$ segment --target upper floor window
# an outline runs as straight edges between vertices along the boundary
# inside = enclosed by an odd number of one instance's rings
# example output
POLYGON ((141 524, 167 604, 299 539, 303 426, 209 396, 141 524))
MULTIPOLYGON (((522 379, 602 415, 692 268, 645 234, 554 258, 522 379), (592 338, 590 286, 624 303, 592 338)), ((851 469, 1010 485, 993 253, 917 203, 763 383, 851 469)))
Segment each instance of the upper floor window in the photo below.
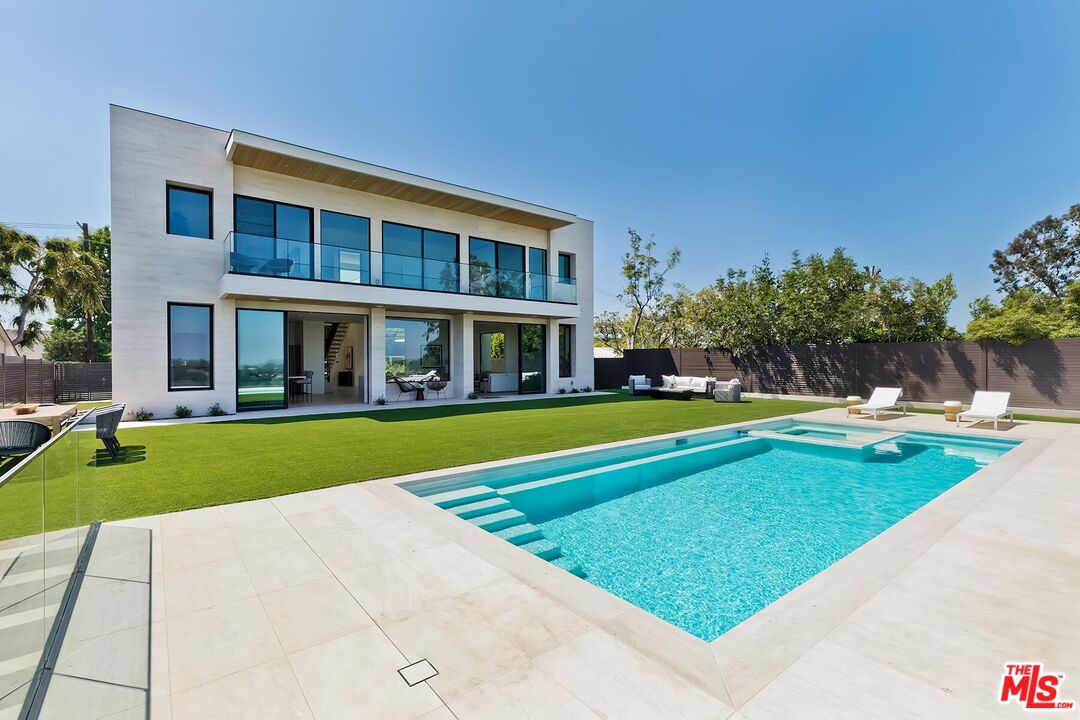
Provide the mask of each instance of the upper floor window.
POLYGON ((558 277, 561 279, 570 279, 574 277, 573 272, 573 260, 572 255, 565 253, 559 253, 558 258, 558 277))
POLYGON ((312 277, 313 247, 313 212, 311 208, 238 195, 234 198, 234 229, 233 257, 234 264, 242 263, 249 264, 260 274, 306 278, 312 277))
POLYGON ((548 293, 547 288, 547 250, 540 248, 529 247, 528 298, 534 300, 547 300, 548 293))
POLYGON ((470 293, 503 297, 524 298, 526 285, 525 270, 525 250, 523 246, 471 237, 470 242, 470 293))
POLYGON ((172 185, 167 185, 166 211, 167 215, 167 234, 211 239, 212 235, 212 191, 202 190, 172 185))
POLYGON ((384 221, 383 226, 383 284, 388 286, 451 292, 459 292, 458 244, 459 238, 456 234, 384 221))
POLYGON ((167 309, 168 315, 168 386, 170 391, 183 390, 213 389, 213 356, 212 349, 213 335, 212 306, 206 305, 169 303, 167 309))
POLYGON ((320 216, 321 279, 366 284, 370 283, 370 219, 363 217, 322 210, 320 216))

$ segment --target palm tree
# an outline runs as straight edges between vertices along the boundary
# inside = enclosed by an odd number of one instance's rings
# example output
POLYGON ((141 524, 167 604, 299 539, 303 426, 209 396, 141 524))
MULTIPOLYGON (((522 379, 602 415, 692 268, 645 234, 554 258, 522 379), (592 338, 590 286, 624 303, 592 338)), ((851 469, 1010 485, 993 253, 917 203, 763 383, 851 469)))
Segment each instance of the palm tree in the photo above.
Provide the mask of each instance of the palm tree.
POLYGON ((105 310, 106 285, 108 281, 105 265, 102 259, 78 243, 67 240, 48 240, 45 246, 45 278, 44 290, 56 309, 61 312, 81 311, 86 326, 86 362, 94 362, 93 320, 95 315, 105 310))

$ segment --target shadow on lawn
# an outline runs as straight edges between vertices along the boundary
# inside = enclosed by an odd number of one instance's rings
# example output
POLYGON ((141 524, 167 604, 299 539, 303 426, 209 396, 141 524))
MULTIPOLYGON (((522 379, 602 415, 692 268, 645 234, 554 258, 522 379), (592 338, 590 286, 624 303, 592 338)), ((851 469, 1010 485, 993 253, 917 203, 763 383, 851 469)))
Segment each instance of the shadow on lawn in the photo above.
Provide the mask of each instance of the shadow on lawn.
POLYGON ((382 422, 412 421, 523 410, 537 410, 628 402, 636 402, 650 399, 614 393, 606 395, 594 395, 578 398, 547 398, 527 401, 492 402, 411 408, 405 407, 398 409, 298 416, 286 416, 270 418, 258 418, 229 421, 229 424, 246 424, 269 425, 355 418, 364 418, 382 422))
POLYGON ((112 458, 105 449, 100 449, 97 450, 93 459, 87 465, 91 467, 106 467, 131 464, 144 461, 146 458, 146 447, 143 445, 126 445, 121 448, 117 458, 112 458))

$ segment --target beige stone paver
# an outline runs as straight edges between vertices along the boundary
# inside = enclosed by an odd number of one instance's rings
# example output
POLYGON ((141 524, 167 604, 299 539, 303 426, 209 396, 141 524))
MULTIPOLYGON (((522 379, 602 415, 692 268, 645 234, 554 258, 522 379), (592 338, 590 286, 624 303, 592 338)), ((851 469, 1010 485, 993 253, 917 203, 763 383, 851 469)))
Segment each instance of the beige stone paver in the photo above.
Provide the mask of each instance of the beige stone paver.
MULTIPOLYGON (((1080 602, 1080 425, 1017 423, 1000 431, 956 429, 937 416, 913 415, 879 420, 878 426, 1030 440, 720 638, 707 644, 441 510, 395 486, 399 478, 130 521, 154 530, 152 680, 153 718, 393 718, 437 720, 485 718, 729 718, 743 720, 786 718, 978 718, 1023 716, 1019 707, 995 702, 1003 662, 1037 659, 1068 676, 1062 695, 1080 700, 1080 625, 1069 621, 1080 602), (409 688, 396 670, 420 659, 430 660, 440 675, 409 688)), ((842 409, 802 416, 846 423, 842 409)))

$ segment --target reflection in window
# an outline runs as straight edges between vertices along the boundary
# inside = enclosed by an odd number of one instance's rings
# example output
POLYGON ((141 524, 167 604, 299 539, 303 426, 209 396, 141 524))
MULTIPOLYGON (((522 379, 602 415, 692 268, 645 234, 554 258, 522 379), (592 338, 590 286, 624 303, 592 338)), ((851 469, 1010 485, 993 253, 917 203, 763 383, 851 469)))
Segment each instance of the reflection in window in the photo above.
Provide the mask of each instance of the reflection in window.
POLYGON ((169 390, 213 389, 212 347, 212 307, 203 305, 169 304, 168 309, 168 322, 169 390))
POLYGON ((285 313, 280 311, 238 309, 236 313, 237 333, 237 410, 263 409, 284 407, 286 402, 285 313))
POLYGON ((534 300, 547 300, 547 250, 540 248, 529 247, 528 298, 534 300))
POLYGON ((524 298, 526 285, 525 270, 525 250, 523 246, 472 237, 470 241, 470 294, 505 297, 524 298))
POLYGON ((573 327, 569 325, 559 325, 559 377, 572 377, 572 339, 573 327))
POLYGON ((212 235, 212 195, 210 191, 171 186, 167 186, 167 225, 166 232, 170 234, 211 239, 212 235))
POLYGON ((440 378, 445 380, 450 378, 450 345, 448 320, 405 318, 387 318, 385 324, 385 363, 386 381, 390 381, 395 377, 421 377, 433 372, 440 378))
POLYGON ((383 284, 388 286, 454 292, 459 292, 458 257, 458 236, 455 234, 387 222, 383 222, 383 284))
POLYGON ((367 218, 323 210, 320 215, 321 279, 364 284, 370 283, 370 222, 367 218))
POLYGON ((234 271, 266 275, 311 278, 313 253, 312 236, 313 211, 309 208, 236 195, 234 199, 234 241, 231 261, 234 271))

